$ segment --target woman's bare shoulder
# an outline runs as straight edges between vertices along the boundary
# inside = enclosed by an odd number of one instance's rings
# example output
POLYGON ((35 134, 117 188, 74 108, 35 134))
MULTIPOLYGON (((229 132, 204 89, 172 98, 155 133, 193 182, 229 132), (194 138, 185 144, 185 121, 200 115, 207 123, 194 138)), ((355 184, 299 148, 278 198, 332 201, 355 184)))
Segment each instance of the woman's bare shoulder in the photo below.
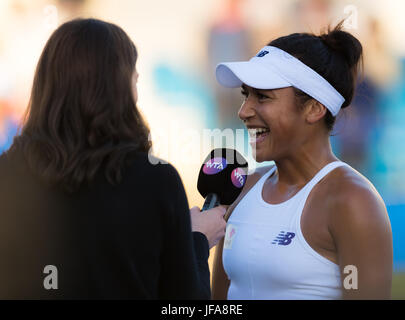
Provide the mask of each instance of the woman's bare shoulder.
POLYGON ((382 199, 375 187, 365 176, 350 166, 344 166, 336 169, 326 176, 323 186, 328 192, 329 196, 328 198, 332 197, 334 199, 338 202, 351 202, 356 200, 363 200, 372 198, 376 201, 382 201, 382 199))
POLYGON ((339 226, 343 226, 350 223, 358 225, 359 228, 365 228, 374 222, 378 225, 385 225, 389 221, 384 201, 372 183, 364 176, 356 170, 348 166, 344 166, 336 169, 322 181, 319 187, 321 195, 329 213, 330 221, 332 225, 339 226))

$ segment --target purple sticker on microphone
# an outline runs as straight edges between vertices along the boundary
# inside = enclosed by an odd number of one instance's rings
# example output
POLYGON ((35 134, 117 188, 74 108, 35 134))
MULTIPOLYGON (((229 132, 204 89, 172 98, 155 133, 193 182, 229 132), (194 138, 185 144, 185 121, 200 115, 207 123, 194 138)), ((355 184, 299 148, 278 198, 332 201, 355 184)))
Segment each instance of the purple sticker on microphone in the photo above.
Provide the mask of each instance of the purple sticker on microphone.
POLYGON ((234 186, 238 188, 242 188, 244 185, 246 181, 246 173, 244 169, 242 168, 237 168, 233 170, 231 174, 231 180, 234 186))
POLYGON ((203 165, 203 172, 208 175, 213 175, 218 173, 225 169, 227 166, 227 164, 226 159, 219 157, 211 159, 203 165))

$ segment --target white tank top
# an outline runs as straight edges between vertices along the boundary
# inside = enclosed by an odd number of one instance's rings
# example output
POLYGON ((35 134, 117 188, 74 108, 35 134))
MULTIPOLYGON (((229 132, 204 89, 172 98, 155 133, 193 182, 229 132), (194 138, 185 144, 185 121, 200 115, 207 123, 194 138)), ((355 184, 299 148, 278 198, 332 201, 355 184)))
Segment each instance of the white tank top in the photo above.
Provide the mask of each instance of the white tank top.
POLYGON ((227 224, 223 253, 223 263, 225 271, 230 281, 230 285, 227 298, 240 300, 307 299, 341 299, 341 291, 340 271, 339 266, 317 253, 305 240, 300 227, 301 215, 308 196, 313 188, 323 177, 336 168, 347 164, 337 161, 328 164, 323 168, 301 189, 291 198, 279 204, 268 204, 262 197, 262 191, 265 180, 277 169, 274 165, 249 191, 235 208, 227 224))

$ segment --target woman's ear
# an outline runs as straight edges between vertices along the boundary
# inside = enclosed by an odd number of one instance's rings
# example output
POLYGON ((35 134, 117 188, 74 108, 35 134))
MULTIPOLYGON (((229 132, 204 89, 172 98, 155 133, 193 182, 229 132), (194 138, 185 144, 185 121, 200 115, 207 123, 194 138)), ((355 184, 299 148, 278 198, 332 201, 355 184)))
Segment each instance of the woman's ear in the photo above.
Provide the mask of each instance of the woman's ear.
POLYGON ((310 99, 310 100, 306 102, 304 110, 305 115, 305 119, 309 124, 313 124, 317 122, 323 118, 326 114, 327 110, 325 106, 316 100, 314 99, 310 99))

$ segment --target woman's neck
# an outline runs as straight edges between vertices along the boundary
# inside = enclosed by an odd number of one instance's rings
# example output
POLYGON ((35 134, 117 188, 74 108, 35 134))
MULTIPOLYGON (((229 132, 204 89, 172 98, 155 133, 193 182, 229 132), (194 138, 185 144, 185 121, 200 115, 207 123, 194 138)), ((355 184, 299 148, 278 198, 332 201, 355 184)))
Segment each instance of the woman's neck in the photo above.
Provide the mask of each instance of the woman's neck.
POLYGON ((288 156, 275 160, 278 174, 278 183, 289 185, 304 185, 320 170, 328 163, 338 160, 332 151, 330 144, 329 137, 326 140, 322 139, 316 140, 306 144, 299 149, 294 151, 294 153, 288 156))

